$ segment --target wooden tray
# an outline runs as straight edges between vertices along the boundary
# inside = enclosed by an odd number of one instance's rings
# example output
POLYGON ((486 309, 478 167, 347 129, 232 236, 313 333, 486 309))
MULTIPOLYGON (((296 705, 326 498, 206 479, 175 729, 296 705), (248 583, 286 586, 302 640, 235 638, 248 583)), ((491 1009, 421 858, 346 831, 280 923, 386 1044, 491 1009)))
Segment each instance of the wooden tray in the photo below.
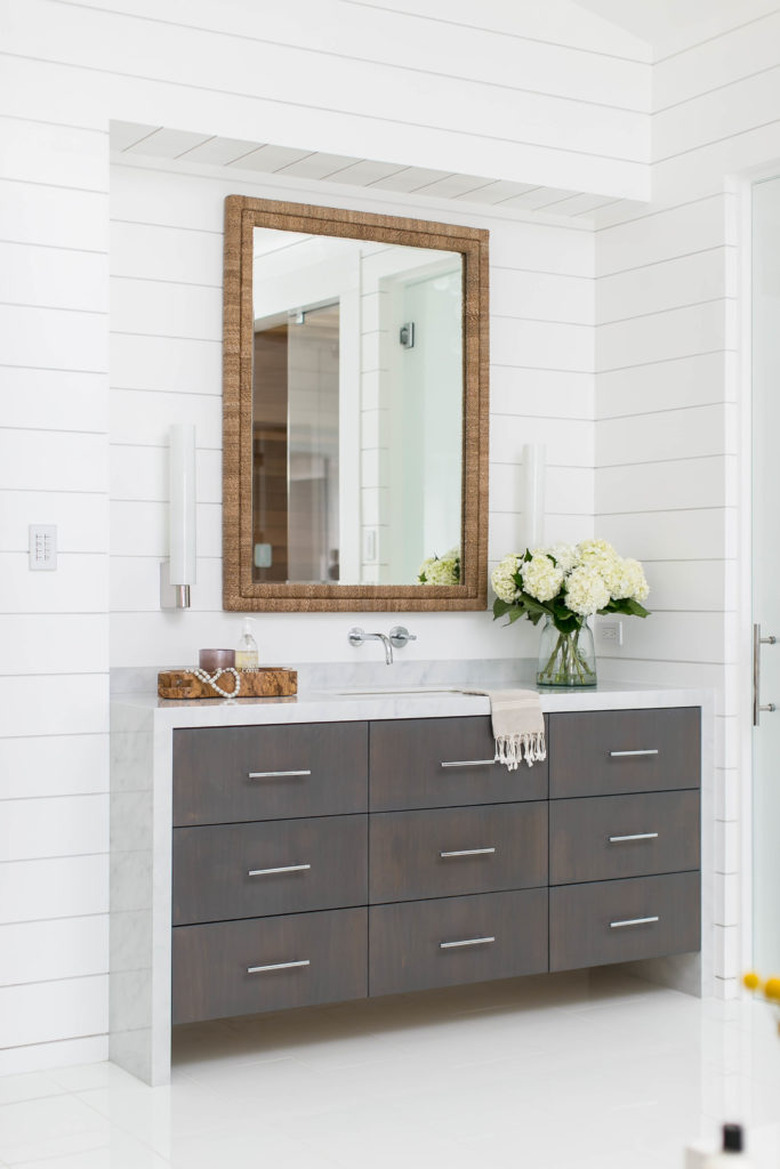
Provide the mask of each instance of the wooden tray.
MULTIPOLYGON (((291 696, 297 694, 297 670, 280 667, 260 667, 255 670, 238 670, 241 682, 238 698, 291 696)), ((169 699, 225 699, 208 684, 202 681, 192 672, 187 670, 162 671, 158 675, 158 697, 169 699)), ((236 682, 231 673, 223 673, 217 680, 217 684, 230 693, 236 682)))

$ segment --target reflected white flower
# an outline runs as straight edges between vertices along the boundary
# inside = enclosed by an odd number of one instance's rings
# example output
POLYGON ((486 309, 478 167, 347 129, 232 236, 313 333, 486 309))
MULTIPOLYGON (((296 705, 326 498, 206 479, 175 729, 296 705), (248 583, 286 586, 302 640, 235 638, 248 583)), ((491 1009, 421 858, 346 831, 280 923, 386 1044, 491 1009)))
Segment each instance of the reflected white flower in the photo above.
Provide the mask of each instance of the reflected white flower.
POLYGON ((417 580, 424 584, 441 585, 459 584, 460 574, 460 548, 454 547, 442 556, 434 556, 425 560, 420 567, 417 580))

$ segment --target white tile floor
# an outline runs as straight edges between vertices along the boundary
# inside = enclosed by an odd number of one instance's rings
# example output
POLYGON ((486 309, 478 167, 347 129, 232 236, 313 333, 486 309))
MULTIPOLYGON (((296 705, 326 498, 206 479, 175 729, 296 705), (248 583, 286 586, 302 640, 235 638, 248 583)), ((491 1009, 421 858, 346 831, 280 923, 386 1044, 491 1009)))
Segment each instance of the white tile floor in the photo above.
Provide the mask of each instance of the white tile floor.
POLYGON ((151 1089, 107 1062, 0 1079, 0 1165, 39 1169, 265 1169, 333 1169, 521 1167, 533 1169, 682 1169, 684 1145, 702 1138, 714 1143, 720 1122, 738 1119, 746 1124, 751 1155, 758 1169, 780 1167, 780 1044, 775 1017, 763 1003, 701 1001, 612 971, 511 981, 176 1029, 174 1078, 170 1087, 151 1089))

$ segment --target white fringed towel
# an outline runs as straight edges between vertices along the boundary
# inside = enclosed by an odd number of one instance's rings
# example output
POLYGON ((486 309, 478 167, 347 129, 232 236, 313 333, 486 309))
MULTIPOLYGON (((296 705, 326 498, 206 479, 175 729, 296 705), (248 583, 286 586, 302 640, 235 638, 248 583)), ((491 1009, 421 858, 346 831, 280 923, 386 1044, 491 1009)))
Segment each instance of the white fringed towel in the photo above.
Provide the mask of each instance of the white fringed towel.
POLYGON ((492 726, 495 742, 495 760, 503 764, 511 771, 516 769, 523 759, 530 768, 534 762, 546 760, 546 745, 543 715, 539 696, 535 691, 516 689, 506 690, 470 690, 465 693, 488 695, 491 705, 492 726))

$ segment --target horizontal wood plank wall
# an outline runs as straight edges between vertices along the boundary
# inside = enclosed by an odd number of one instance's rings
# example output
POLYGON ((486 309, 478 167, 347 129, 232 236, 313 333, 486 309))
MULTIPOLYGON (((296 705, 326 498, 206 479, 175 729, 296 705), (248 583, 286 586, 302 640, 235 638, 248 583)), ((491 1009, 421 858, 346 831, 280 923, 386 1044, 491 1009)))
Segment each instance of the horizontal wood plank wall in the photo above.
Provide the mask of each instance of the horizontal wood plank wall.
POLYGON ((742 892, 740 850, 741 796, 751 779, 739 770, 750 728, 745 725, 739 661, 744 659, 739 566, 739 436, 751 387, 740 379, 739 294, 740 209, 731 176, 768 166, 780 157, 780 75, 776 49, 780 26, 780 7, 658 59, 653 68, 653 204, 645 212, 617 213, 597 235, 597 431, 596 524, 648 561, 652 623, 627 622, 621 659, 605 664, 613 676, 706 684, 716 691, 715 788, 710 797, 716 831, 705 836, 705 867, 709 867, 707 902, 715 906, 714 925, 704 944, 712 947, 717 989, 724 995, 736 994, 742 958, 739 921, 742 892))
POLYGON ((780 158, 780 68, 777 51, 780 35, 780 7, 755 19, 744 19, 737 28, 661 59, 653 67, 653 115, 654 197, 664 202, 696 198, 722 187, 724 176, 744 172, 780 158))
MULTIPOLYGON (((6 6, 2 59, 4 181, 0 185, 0 324, 3 329, 3 427, 0 431, 0 633, 6 650, 0 670, 0 801, 16 832, 0 863, 0 1074, 98 1058, 106 1053, 108 642, 116 664, 159 667, 191 662, 199 645, 236 638, 220 612, 220 398, 221 204, 229 191, 279 195, 283 187, 211 182, 116 170, 113 227, 109 218, 108 119, 167 125, 256 143, 259 134, 306 149, 573 188, 635 194, 647 186, 649 69, 646 46, 587 14, 561 22, 551 4, 530 15, 522 37, 500 4, 487 0, 475 22, 472 6, 452 4, 445 19, 423 2, 406 14, 344 0, 302 0, 303 7, 227 5, 204 0, 122 0, 116 5, 31 0, 6 6), (195 421, 198 433, 200 575, 194 611, 172 634, 157 608, 156 562, 164 552, 166 429, 175 421, 195 421), (27 527, 30 522, 57 523, 61 543, 57 574, 27 572, 27 527), (116 320, 112 341, 111 447, 108 441, 108 307, 116 320), (110 228, 114 278, 109 307, 107 276, 110 228), (108 599, 109 533, 113 542, 112 599, 108 599)), ((503 210, 485 217, 494 235, 495 559, 515 543, 519 514, 517 457, 523 441, 549 440, 551 506, 564 533, 586 524, 592 481, 592 241, 581 229, 515 225, 503 210)), ((325 616, 263 628, 265 658, 346 657, 346 623, 325 616)), ((433 623, 417 645, 426 657, 517 653, 517 643, 476 614, 465 626, 433 623)), ((440 204, 366 191, 364 207, 435 216, 440 204)), ((323 202, 304 181, 290 197, 323 202)), ((343 203, 348 189, 331 186, 330 198, 343 203)))
MULTIPOLYGON (((17 956, 0 970, 0 1072, 99 1057, 105 1050, 106 839, 90 801, 106 794, 108 530, 115 537, 111 634, 116 665, 182 665, 198 646, 232 634, 219 615, 219 319, 222 194, 219 183, 123 171, 114 202, 113 370, 110 521, 107 502, 106 267, 108 240, 107 121, 162 124, 256 143, 260 125, 271 140, 344 156, 383 157, 425 167, 640 198, 647 188, 650 52, 618 29, 568 5, 523 5, 521 35, 515 8, 495 0, 451 0, 447 6, 413 0, 402 14, 351 0, 303 0, 294 7, 119 0, 109 12, 101 0, 30 0, 8 7, 1 57, 8 114, 0 123, 6 179, 0 187, 0 317, 5 339, 3 429, 0 433, 0 623, 10 652, 0 674, 0 797, 22 821, 39 799, 42 830, 56 800, 84 811, 79 855, 38 856, 30 836, 28 857, 0 857, 0 951, 17 956), (162 633, 152 564, 164 549, 164 436, 170 423, 184 419, 198 425, 200 559, 195 611, 180 634, 162 633), (25 564, 29 522, 58 523, 61 554, 58 574, 29 575, 25 564), (37 948, 62 947, 65 929, 83 965, 57 965, 53 982, 42 980, 37 948)), ((635 469, 633 521, 613 511, 620 450, 603 467, 605 533, 651 558, 656 596, 668 596, 658 631, 672 644, 676 620, 699 659, 673 666, 680 679, 731 679, 729 608, 733 514, 728 492, 730 343, 717 323, 729 307, 718 283, 731 246, 726 233, 701 236, 725 173, 780 155, 780 103, 772 82, 773 17, 656 64, 657 192, 679 217, 701 200, 667 259, 671 266, 659 292, 653 254, 603 269, 619 299, 619 272, 637 266, 631 313, 614 306, 603 319, 602 386, 628 368, 637 396, 642 379, 673 422, 700 410, 662 476, 649 444, 635 469), (647 344, 654 325, 620 325, 619 317, 656 313, 667 360, 632 365, 630 346, 647 344), (655 547, 642 503, 647 490, 660 492, 673 541, 655 547), (709 606, 690 622, 671 611, 694 578, 709 606), (689 464, 717 489, 715 506, 704 505, 685 466, 675 489, 675 461, 689 464), (713 621, 721 649, 706 661, 713 621), (701 339, 694 353, 679 348, 686 333, 701 339), (682 127, 701 126, 692 142, 682 127)), ((593 468, 592 238, 571 228, 510 222, 504 211, 477 216, 492 231, 493 405, 491 556, 493 562, 520 539, 520 448, 525 441, 548 443, 550 535, 574 538, 590 527, 593 468)), ((419 625, 415 650, 427 656, 516 654, 527 631, 514 637, 477 615, 419 625)), ((311 614, 304 627, 278 620, 263 627, 265 657, 344 657, 346 622, 311 614)), ((359 196, 366 209, 440 215, 440 203, 374 193, 359 196)), ((725 788, 721 834, 727 854, 737 837, 725 788)), ((650 647, 636 645, 649 677, 663 672, 650 647)), ((283 193, 276 184, 229 184, 238 193, 283 193)), ((621 406, 602 417, 620 447, 621 406)), ((321 201, 303 181, 285 196, 321 201)))
MULTIPOLYGON (((231 193, 338 204, 339 196, 329 186, 324 195, 314 184, 248 181, 245 174, 224 178, 134 167, 117 158, 112 170, 111 339, 112 665, 148 666, 152 652, 170 663, 186 664, 197 645, 237 642, 239 619, 221 609, 221 259, 223 199, 231 193), (165 549, 168 427, 175 421, 194 420, 197 430, 198 518, 198 582, 193 592, 194 609, 185 623, 172 623, 158 608, 157 564, 165 549)), ((522 538, 522 455, 525 442, 545 442, 549 469, 547 499, 549 537, 575 540, 590 533, 593 489, 593 236, 576 225, 533 224, 448 205, 373 192, 363 197, 345 194, 346 204, 375 211, 459 222, 491 230, 491 446, 490 563, 516 547, 522 538)), ((343 618, 333 615, 257 614, 261 652, 265 661, 354 660, 343 618)), ((515 654, 528 632, 515 627, 510 636, 483 614, 414 614, 414 627, 428 659, 462 654, 475 656, 515 654)))
POLYGON ((219 5, 207 0, 181 5, 169 0, 155 6, 122 0, 109 11, 99 4, 29 0, 15 35, 19 54, 57 67, 63 63, 95 69, 109 79, 117 118, 229 136, 237 140, 278 144, 360 158, 398 160, 407 165, 642 199, 649 193, 650 125, 650 71, 648 46, 588 13, 552 0, 542 21, 525 5, 521 21, 491 4, 498 21, 471 12, 467 21, 424 4, 399 13, 343 0, 304 0, 289 14, 281 6, 219 5))
POLYGON ((722 191, 674 206, 656 207, 597 232, 597 392, 595 521, 598 531, 625 553, 643 560, 651 588, 649 620, 623 622, 624 645, 613 651, 601 644, 602 673, 610 678, 713 687, 717 694, 715 792, 705 792, 705 805, 717 822, 715 837, 705 834, 705 875, 715 908, 714 927, 704 934, 704 947, 712 949, 716 982, 721 994, 734 993, 737 972, 736 923, 729 909, 738 900, 737 815, 733 794, 740 778, 735 770, 738 704, 736 627, 737 543, 736 289, 737 265, 733 197, 722 191))
POLYGON ((0 322, 2 333, 3 428, 0 432, 0 816, 4 827, 0 837, 0 1073, 105 1058, 107 1047, 108 830, 108 364, 108 132, 88 117, 74 124, 43 123, 33 116, 2 119, 0 129, 7 179, 1 189, 0 322), (28 524, 57 524, 58 571, 29 573, 28 524))

